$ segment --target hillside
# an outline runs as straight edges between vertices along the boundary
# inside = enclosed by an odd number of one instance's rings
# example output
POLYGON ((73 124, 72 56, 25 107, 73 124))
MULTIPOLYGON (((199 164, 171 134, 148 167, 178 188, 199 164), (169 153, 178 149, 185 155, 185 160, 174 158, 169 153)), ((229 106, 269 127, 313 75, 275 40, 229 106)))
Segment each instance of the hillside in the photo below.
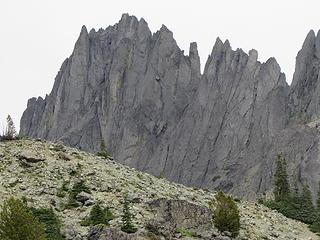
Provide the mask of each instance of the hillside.
MULTIPOLYGON (((60 143, 54 143, 37 140, 16 140, 14 141, 0 142, 0 198, 1 202, 10 196, 25 197, 31 206, 53 207, 56 213, 63 222, 62 232, 70 239, 87 239, 89 228, 80 226, 80 221, 88 216, 93 203, 101 201, 103 205, 110 208, 115 217, 111 222, 111 227, 116 230, 121 223, 121 216, 123 196, 127 192, 132 203, 135 216, 135 223, 140 231, 129 238, 122 239, 163 239, 156 236, 150 237, 146 225, 157 227, 156 223, 166 226, 166 237, 170 240, 175 230, 175 226, 193 229, 199 237, 192 239, 230 239, 225 236, 219 237, 217 231, 212 228, 210 221, 211 215, 208 205, 215 193, 204 190, 191 188, 143 173, 129 167, 121 165, 110 159, 105 159, 89 153, 82 152, 77 149, 64 146, 60 143), (88 201, 78 207, 69 209, 65 207, 68 200, 68 191, 61 195, 62 186, 71 190, 71 186, 80 180, 84 180, 86 185, 91 191, 88 201), (161 223, 161 214, 170 214, 172 219, 161 223), (160 206, 171 205, 169 210, 160 206), (171 220, 175 222, 173 228, 171 220)), ((241 201, 239 205, 241 212, 241 230, 239 239, 289 239, 320 239, 310 232, 305 224, 286 218, 280 214, 256 203, 241 201)), ((89 239, 99 240, 108 239, 98 235, 89 239)))

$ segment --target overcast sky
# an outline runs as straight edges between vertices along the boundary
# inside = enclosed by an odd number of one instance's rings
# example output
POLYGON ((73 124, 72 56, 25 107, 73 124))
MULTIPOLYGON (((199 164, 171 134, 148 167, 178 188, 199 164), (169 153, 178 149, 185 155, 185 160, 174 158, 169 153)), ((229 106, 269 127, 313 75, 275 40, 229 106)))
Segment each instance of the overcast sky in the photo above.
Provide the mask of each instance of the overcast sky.
POLYGON ((18 128, 21 115, 26 107, 27 100, 32 97, 43 96, 51 91, 55 77, 64 59, 70 55, 82 25, 86 25, 88 30, 104 28, 119 21, 123 12, 145 19, 154 33, 163 23, 172 31, 179 46, 188 53, 189 42, 197 41, 201 60, 203 66, 218 35, 223 40, 229 39, 233 49, 240 48, 247 52, 253 48, 259 51, 259 61, 265 61, 270 57, 275 57, 286 75, 290 84, 293 74, 296 55, 302 44, 309 30, 313 29, 317 32, 320 27, 319 1, 271 0, 266 1, 252 0, 236 0, 232 1, 222 0, 200 0, 196 1, 182 0, 162 0, 158 1, 144 0, 111 1, 103 0, 53 0, 0 0, 0 69, 1 73, 0 82, 0 124, 4 122, 7 114, 11 114, 18 128))

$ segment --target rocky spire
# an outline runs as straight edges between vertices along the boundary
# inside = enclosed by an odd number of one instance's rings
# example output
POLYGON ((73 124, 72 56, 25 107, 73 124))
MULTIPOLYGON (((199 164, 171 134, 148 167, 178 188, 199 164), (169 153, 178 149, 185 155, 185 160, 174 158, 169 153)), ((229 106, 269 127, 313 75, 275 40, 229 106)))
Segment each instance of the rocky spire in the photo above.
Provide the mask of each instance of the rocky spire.
POLYGON ((320 86, 318 78, 319 78, 320 64, 320 36, 319 32, 316 37, 313 29, 308 34, 303 44, 302 48, 299 52, 296 58, 296 65, 289 96, 290 100, 290 116, 294 121, 301 122, 299 123, 317 119, 319 118, 320 108, 319 102, 320 98, 320 86))
POLYGON ((205 65, 204 73, 200 74, 200 61, 196 43, 191 43, 188 56, 179 48, 170 30, 163 25, 160 30, 153 34, 144 20, 124 13, 119 23, 104 29, 88 31, 83 27, 72 54, 63 64, 56 78, 52 92, 44 99, 30 100, 21 120, 21 134, 32 137, 63 141, 67 144, 91 152, 99 151, 102 140, 117 161, 158 176, 160 173, 171 180, 189 185, 223 190, 249 198, 253 198, 271 189, 273 161, 278 151, 284 151, 293 159, 287 166, 292 176, 299 173, 301 179, 311 183, 320 171, 320 167, 317 161, 317 134, 304 126, 288 128, 288 112, 295 115, 306 108, 310 117, 317 116, 318 98, 319 93, 317 77, 319 66, 318 62, 320 37, 311 32, 298 55, 295 78, 290 89, 290 110, 288 110, 288 93, 289 89, 279 65, 273 57, 263 64, 258 61, 258 51, 252 50, 247 54, 241 49, 232 50, 228 40, 217 39, 205 65), (290 147, 293 142, 295 147, 290 147))

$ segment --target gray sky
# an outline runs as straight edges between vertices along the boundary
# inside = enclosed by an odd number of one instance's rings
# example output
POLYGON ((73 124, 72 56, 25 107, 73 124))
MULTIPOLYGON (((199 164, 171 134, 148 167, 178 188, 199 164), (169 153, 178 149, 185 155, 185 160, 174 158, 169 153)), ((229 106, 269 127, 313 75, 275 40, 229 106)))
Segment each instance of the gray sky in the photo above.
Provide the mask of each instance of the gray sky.
POLYGON ((157 30, 164 24, 172 31, 179 46, 188 53, 189 42, 197 41, 203 67, 215 41, 218 36, 223 40, 229 39, 233 49, 240 48, 247 52, 253 48, 259 51, 259 61, 265 61, 270 57, 275 57, 286 75, 289 83, 291 82, 296 56, 309 30, 313 29, 317 32, 320 27, 319 1, 311 0, 298 1, 294 0, 270 0, 266 1, 254 0, 218 0, 200 0, 196 1, 166 0, 155 1, 147 0, 116 0, 112 1, 102 0, 92 0, 88 1, 80 0, 0 0, 0 73, 0 125, 4 122, 7 114, 11 114, 18 128, 21 115, 26 107, 27 99, 36 96, 43 96, 51 91, 55 77, 64 59, 70 55, 82 25, 86 25, 89 30, 93 28, 98 29, 112 25, 119 21, 122 13, 127 13, 145 19, 153 32, 157 30))

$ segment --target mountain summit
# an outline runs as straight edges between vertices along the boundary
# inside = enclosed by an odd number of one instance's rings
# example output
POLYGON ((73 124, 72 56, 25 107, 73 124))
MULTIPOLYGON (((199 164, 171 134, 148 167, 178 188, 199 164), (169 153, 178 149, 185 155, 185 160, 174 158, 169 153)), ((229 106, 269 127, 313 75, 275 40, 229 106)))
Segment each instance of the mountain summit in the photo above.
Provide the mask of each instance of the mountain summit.
POLYGON ((269 194, 273 185, 273 173, 277 153, 281 153, 287 158, 290 181, 300 186, 308 184, 314 194, 318 191, 318 178, 320 173, 318 120, 320 91, 318 77, 320 66, 319 55, 319 37, 310 32, 297 58, 297 64, 292 86, 288 86, 279 65, 273 57, 263 63, 257 62, 258 54, 256 50, 251 50, 248 55, 241 49, 233 50, 228 41, 223 42, 218 38, 206 62, 203 75, 200 71, 200 61, 196 43, 190 43, 189 55, 185 55, 173 38, 173 33, 164 26, 155 33, 151 32, 145 20, 124 14, 118 23, 105 29, 87 31, 84 26, 74 48, 72 55, 64 61, 56 77, 52 91, 44 98, 31 98, 21 120, 20 134, 35 138, 64 141, 67 145, 91 152, 96 152, 105 147, 119 162, 157 176, 161 175, 170 180, 187 185, 212 189, 220 189, 236 195, 250 199, 269 194))

